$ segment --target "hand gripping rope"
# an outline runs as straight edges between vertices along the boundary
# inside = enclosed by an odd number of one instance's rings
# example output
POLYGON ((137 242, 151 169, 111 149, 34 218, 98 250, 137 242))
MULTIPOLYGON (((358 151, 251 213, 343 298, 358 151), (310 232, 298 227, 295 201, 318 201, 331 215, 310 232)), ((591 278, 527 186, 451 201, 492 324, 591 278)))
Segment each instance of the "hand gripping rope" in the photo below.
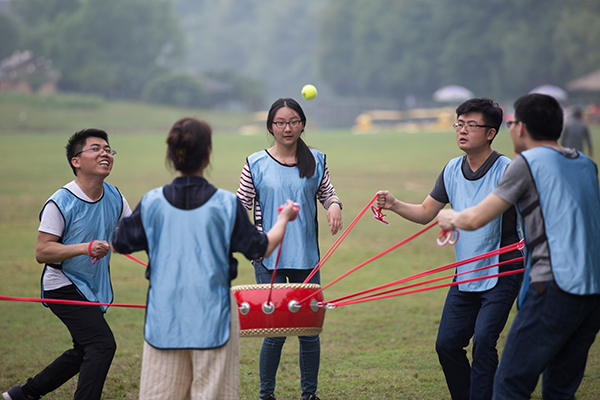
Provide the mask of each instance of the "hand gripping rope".
MULTIPOLYGON (((334 308, 344 305, 354 304, 419 292, 519 273, 523 272, 524 268, 454 282, 414 289, 415 287, 428 284, 497 266, 519 262, 525 258, 520 257, 460 273, 453 274, 446 276, 382 291, 381 290, 442 271, 516 250, 522 250, 524 246, 524 239, 519 242, 467 259, 423 272, 380 286, 348 295, 326 302, 317 304, 319 307, 334 308)), ((378 196, 375 196, 357 216, 335 242, 309 275, 304 282, 306 284, 330 257, 363 215, 370 207, 374 214, 374 218, 388 226, 390 224, 382 219, 386 216, 381 213, 381 209, 371 206, 378 196)), ((357 270, 419 236, 436 225, 437 220, 402 241, 365 261, 305 298, 296 303, 296 307, 299 307, 310 298, 357 270)), ((94 305, 139 308, 145 308, 145 305, 116 304, 81 301, 50 299, 24 298, 0 296, 0 300, 37 302, 59 304, 94 305)), ((454 244, 458 240, 459 234, 458 230, 446 231, 442 230, 436 240, 438 245, 454 244)), ((272 306, 271 298, 275 276, 281 252, 281 245, 280 243, 268 297, 263 307, 272 306)), ((123 255, 145 266, 149 265, 127 253, 123 255)), ((98 260, 91 255, 91 243, 88 248, 88 252, 92 258, 92 263, 98 260)), ((299 205, 295 204, 294 208, 298 213, 299 205)))
MULTIPOLYGON (((117 304, 113 303, 104 303, 87 301, 65 300, 58 299, 36 298, 13 297, 5 296, 0 296, 0 301, 16 301, 37 302, 51 304, 80 305, 103 306, 123 307, 130 308, 146 308, 146 305, 117 304)), ((148 264, 128 254, 122 254, 126 257, 147 267, 148 264)), ((91 258, 91 263, 95 264, 99 258, 91 256, 91 247, 92 241, 88 246, 88 253, 91 258)))
MULTIPOLYGON (((262 306, 265 313, 270 313, 274 310, 274 306, 271 302, 273 287, 276 276, 277 267, 278 265, 281 253, 285 231, 279 246, 278 251, 274 268, 271 279, 270 288, 267 300, 262 306)), ((298 215, 300 208, 300 204, 294 202, 293 207, 295 213, 295 217, 289 220, 292 221, 296 219, 298 215)), ((277 209, 280 214, 284 206, 281 206, 277 209)))
MULTIPOLYGON (((496 266, 523 261, 523 256, 511 260, 473 270, 402 287, 391 290, 374 294, 357 299, 336 303, 338 301, 347 299, 395 285, 455 267, 484 259, 518 249, 521 250, 525 247, 523 239, 521 242, 474 257, 424 272, 375 288, 339 298, 319 305, 334 308, 338 306, 380 299, 465 283, 524 272, 523 269, 509 271, 436 286, 423 288, 398 294, 387 295, 387 293, 408 289, 416 286, 423 285, 496 266)), ((381 209, 377 208, 372 205, 377 196, 375 196, 360 213, 320 261, 306 280, 305 283, 309 280, 339 246, 356 223, 370 206, 374 214, 374 218, 388 225, 383 219, 386 215, 381 213, 381 209)), ((436 221, 395 245, 365 261, 318 290, 322 291, 357 270, 415 238, 435 226, 438 222, 436 221)), ((458 239, 460 233, 457 229, 449 231, 442 230, 436 240, 438 245, 454 244, 458 239)), ((299 306, 311 297, 307 297, 298 302, 299 306)))

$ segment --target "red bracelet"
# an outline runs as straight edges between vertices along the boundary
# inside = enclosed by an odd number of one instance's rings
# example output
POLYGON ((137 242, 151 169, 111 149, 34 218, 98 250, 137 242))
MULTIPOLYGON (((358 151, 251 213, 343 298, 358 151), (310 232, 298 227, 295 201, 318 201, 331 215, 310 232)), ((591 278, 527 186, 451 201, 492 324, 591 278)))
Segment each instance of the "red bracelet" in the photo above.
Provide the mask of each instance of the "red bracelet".
POLYGON ((89 243, 88 248, 88 253, 90 257, 93 257, 91 250, 92 244, 95 240, 93 240, 89 243))

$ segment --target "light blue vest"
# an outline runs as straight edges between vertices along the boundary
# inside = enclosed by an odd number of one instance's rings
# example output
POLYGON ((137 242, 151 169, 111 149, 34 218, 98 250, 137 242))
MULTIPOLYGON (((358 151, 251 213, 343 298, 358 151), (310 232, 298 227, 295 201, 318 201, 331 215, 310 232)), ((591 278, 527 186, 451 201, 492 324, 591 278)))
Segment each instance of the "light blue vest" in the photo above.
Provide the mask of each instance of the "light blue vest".
MULTIPOLYGON (((99 240, 111 242, 113 232, 117 225, 122 212, 123 206, 122 196, 116 187, 104 182, 102 198, 96 202, 90 203, 80 199, 63 187, 53 194, 46 203, 54 202, 60 211, 65 221, 64 232, 60 242, 65 245, 77 244, 99 240)), ((76 286, 79 291, 88 301, 106 303, 112 303, 113 295, 110 276, 110 261, 111 251, 108 255, 97 260, 96 264, 92 264, 92 259, 87 255, 76 256, 62 262, 62 271, 76 286)), ((104 312, 108 306, 100 306, 104 312)))
MULTIPOLYGON (((554 149, 544 146, 539 146, 521 153, 528 163, 538 193, 550 255, 552 271, 557 285, 566 292, 577 295, 600 294, 600 197, 596 164, 581 152, 577 158, 568 158, 554 149)), ((527 251, 525 276, 529 277, 531 266, 531 251, 527 251)), ((528 244, 528 228, 525 224, 525 237, 528 244)), ((526 291, 526 285, 523 285, 521 298, 526 291)))
MULTIPOLYGON (((248 162, 257 196, 256 200, 260 206, 262 213, 262 224, 264 232, 268 232, 275 223, 278 215, 277 208, 283 204, 289 199, 299 203, 301 207, 298 217, 291 223, 287 225, 278 268, 293 269, 313 269, 319 261, 317 213, 317 200, 316 196, 323 178, 325 161, 325 155, 316 149, 310 148, 317 164, 312 177, 300 178, 298 168, 294 166, 286 166, 277 162, 265 151, 255 153, 248 157, 248 162)), ((274 251, 270 257, 263 259, 263 263, 267 269, 274 269, 278 251, 274 251)))
MULTIPOLYGON (((464 156, 452 159, 446 166, 444 172, 444 183, 452 209, 458 212, 475 205, 482 201, 496 186, 511 160, 504 156, 500 156, 485 175, 481 178, 476 180, 467 180, 462 171, 462 164, 464 156)), ((502 215, 483 227, 474 231, 459 230, 459 240, 455 243, 456 260, 459 261, 479 255, 500 248, 501 238, 502 215)), ((459 290, 467 292, 477 292, 491 289, 496 285, 498 277, 463 284, 459 284, 459 290)), ((493 264, 498 263, 499 255, 489 258, 457 267, 457 274, 493 264)), ((499 270, 498 266, 458 276, 456 279, 458 282, 479 277, 497 274, 499 270)))
POLYGON ((224 345, 230 337, 230 311, 229 258, 231 237, 235 223, 237 198, 233 193, 220 189, 204 204, 196 209, 184 210, 172 206, 164 196, 162 187, 146 193, 141 202, 141 213, 143 226, 148 240, 150 273, 145 326, 145 340, 156 349, 179 349, 183 348, 200 349, 215 348, 224 345))

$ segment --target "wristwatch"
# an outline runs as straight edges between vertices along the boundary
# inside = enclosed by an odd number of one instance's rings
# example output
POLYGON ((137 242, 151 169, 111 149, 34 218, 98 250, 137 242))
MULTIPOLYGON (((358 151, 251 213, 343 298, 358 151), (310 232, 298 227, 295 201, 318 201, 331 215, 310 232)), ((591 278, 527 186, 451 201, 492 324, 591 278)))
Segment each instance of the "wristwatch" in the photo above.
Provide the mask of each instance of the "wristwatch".
POLYGON ((334 201, 331 201, 330 205, 336 203, 334 204, 338 204, 340 208, 341 211, 343 208, 343 206, 341 202, 337 200, 332 200, 334 201))

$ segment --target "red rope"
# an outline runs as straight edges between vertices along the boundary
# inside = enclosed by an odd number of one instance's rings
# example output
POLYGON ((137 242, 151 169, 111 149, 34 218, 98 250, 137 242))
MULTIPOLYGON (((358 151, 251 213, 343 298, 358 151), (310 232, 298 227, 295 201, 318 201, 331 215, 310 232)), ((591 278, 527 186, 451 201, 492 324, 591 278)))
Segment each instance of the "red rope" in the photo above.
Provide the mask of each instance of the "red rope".
POLYGON ((341 302, 336 304, 331 303, 327 303, 334 307, 365 302, 370 301, 394 297, 436 289, 445 287, 454 286, 461 284, 492 278, 496 277, 500 277, 508 275, 520 273, 524 272, 524 268, 516 270, 508 271, 483 277, 474 278, 458 282, 453 282, 445 284, 428 287, 405 292, 382 296, 351 300, 345 302, 341 302))
POLYGON ((306 284, 316 273, 321 267, 330 257, 333 253, 339 246, 349 233, 354 227, 358 221, 364 214, 368 210, 370 205, 376 200, 377 196, 376 194, 358 215, 334 243, 325 255, 313 269, 303 283, 306 284))
POLYGON ((118 307, 141 308, 146 308, 146 305, 115 304, 108 303, 104 303, 85 301, 66 300, 56 299, 25 298, 17 297, 0 296, 0 300, 11 301, 18 301, 37 302, 53 304, 83 305, 96 306, 109 306, 118 307))
MULTIPOLYGON (((522 239, 521 241, 489 252, 456 262, 419 273, 403 279, 377 287, 352 294, 348 295, 332 300, 332 302, 335 301, 343 300, 354 297, 374 291, 416 279, 448 269, 453 268, 502 254, 522 248, 524 242, 522 239)), ((482 268, 487 268, 496 265, 492 265, 482 268)), ((509 261, 513 263, 513 260, 509 261)), ((473 271, 479 270, 477 269, 473 271)))
MULTIPOLYGON (((283 235, 281 242, 280 242, 277 256, 276 261, 272 275, 271 280, 271 284, 267 301, 266 305, 270 305, 272 303, 270 302, 273 288, 274 282, 276 276, 276 272, 280 257, 283 243, 283 239, 284 237, 283 235)), ((285 231, 284 234, 285 236, 285 231)))
MULTIPOLYGON (((429 280, 411 284, 381 292, 372 294, 365 296, 353 300, 359 300, 381 296, 386 294, 395 292, 411 288, 428 284, 447 279, 456 277, 474 272, 481 271, 490 268, 517 262, 524 260, 524 257, 517 257, 517 258, 493 264, 467 271, 459 273, 452 274, 447 276, 435 278, 429 280)), ((347 296, 342 298, 336 299, 330 301, 331 303, 351 297, 354 297, 355 295, 347 296)), ((365 292, 373 291, 380 289, 379 288, 375 288, 365 292)), ((495 277, 495 275, 489 275, 485 278, 495 277)), ((383 285, 381 288, 390 286, 389 284, 387 285, 383 285)), ((466 280, 457 283, 461 284, 467 281, 466 280)), ((396 283, 390 284, 394 285, 398 283, 396 283)))
POLYGON ((126 257, 130 258, 130 259, 139 263, 147 267, 148 267, 148 264, 128 254, 122 254, 126 257))
POLYGON ((305 298, 298 302, 298 304, 301 304, 318 293, 322 291, 340 280, 371 262, 392 251, 411 240, 420 235, 437 224, 439 222, 435 221, 429 225, 395 245, 382 252, 377 255, 372 257, 366 261, 347 272, 320 289, 315 293, 305 298))

